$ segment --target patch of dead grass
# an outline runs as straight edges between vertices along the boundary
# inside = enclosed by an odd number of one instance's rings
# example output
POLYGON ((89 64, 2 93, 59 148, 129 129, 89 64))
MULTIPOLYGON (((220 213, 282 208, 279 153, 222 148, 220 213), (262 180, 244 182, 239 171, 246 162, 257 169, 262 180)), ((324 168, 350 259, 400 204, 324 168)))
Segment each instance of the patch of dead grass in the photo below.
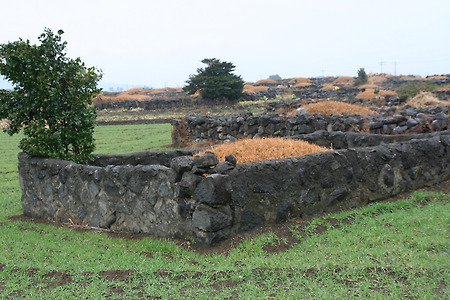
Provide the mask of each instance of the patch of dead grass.
POLYGON ((343 76, 338 78, 333 81, 333 84, 346 87, 350 87, 355 86, 356 82, 356 80, 352 77, 347 76, 343 76))
POLYGON ((370 88, 374 89, 376 88, 380 89, 380 86, 375 84, 364 84, 357 87, 361 89, 366 89, 370 88))
POLYGON ((322 89, 325 90, 339 89, 339 87, 335 86, 334 85, 329 83, 325 83, 324 85, 323 83, 322 89))
POLYGON ((366 90, 361 92, 357 95, 354 97, 357 99, 367 99, 365 100, 375 99, 384 96, 395 96, 398 94, 397 93, 393 91, 383 90, 378 90, 378 92, 377 93, 375 88, 367 88, 366 90))
POLYGON ((94 105, 104 102, 116 102, 130 100, 144 101, 145 100, 151 100, 158 96, 159 94, 163 94, 169 92, 177 92, 179 93, 183 91, 182 88, 178 88, 164 87, 166 88, 156 89, 134 88, 115 94, 111 95, 107 94, 100 94, 99 96, 95 97, 93 101, 94 105))
POLYGON ((421 108, 440 106, 450 106, 449 102, 447 101, 443 101, 437 98, 433 93, 429 92, 420 92, 420 93, 411 99, 406 102, 406 104, 414 107, 421 108))
POLYGON ((426 78, 426 80, 430 80, 434 79, 439 80, 443 79, 447 79, 449 77, 440 75, 434 75, 436 76, 431 76, 426 78))
POLYGON ((293 78, 288 82, 291 84, 308 83, 312 82, 311 81, 309 78, 299 77, 295 78, 293 78))
POLYGON ((387 80, 387 77, 385 76, 375 75, 373 76, 369 76, 368 81, 369 84, 379 85, 380 84, 387 80))
MULTIPOLYGON (((348 114, 359 115, 376 114, 377 112, 369 109, 360 105, 334 101, 323 101, 319 102, 309 104, 300 106, 306 109, 309 114, 324 114, 328 115, 335 114, 348 114)), ((290 115, 295 115, 296 111, 294 110, 290 115)))
POLYGON ((245 84, 244 87, 243 92, 250 93, 256 93, 264 91, 266 91, 270 88, 267 86, 256 86, 249 84, 245 84))
POLYGON ((253 84, 256 85, 261 85, 270 84, 274 84, 278 83, 278 81, 271 79, 265 79, 257 81, 253 84))
POLYGON ((298 82, 300 83, 296 83, 294 86, 294 87, 299 88, 304 87, 311 86, 311 83, 309 82, 298 82))
POLYGON ((215 153, 218 157, 220 161, 225 161, 225 156, 232 155, 236 157, 238 163, 244 163, 274 159, 280 159, 292 157, 297 157, 313 153, 317 153, 326 151, 333 150, 315 145, 301 140, 297 140, 277 138, 256 138, 254 139, 245 139, 239 140, 234 143, 221 144, 196 154, 201 156, 207 151, 215 153))

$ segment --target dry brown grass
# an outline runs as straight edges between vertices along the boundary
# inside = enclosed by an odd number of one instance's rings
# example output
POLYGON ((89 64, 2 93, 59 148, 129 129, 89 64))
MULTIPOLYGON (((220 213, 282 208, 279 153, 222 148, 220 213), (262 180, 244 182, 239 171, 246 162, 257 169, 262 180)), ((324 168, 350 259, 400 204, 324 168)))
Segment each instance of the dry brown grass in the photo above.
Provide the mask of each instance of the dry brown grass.
POLYGON ((347 76, 343 76, 334 80, 333 83, 336 85, 347 87, 350 87, 355 86, 356 82, 356 80, 352 77, 347 76))
POLYGON ((328 83, 324 83, 326 84, 323 84, 322 89, 326 90, 339 89, 339 87, 333 85, 328 83))
POLYGON ((375 84, 363 84, 365 85, 361 85, 357 88, 364 89, 372 88, 373 89, 377 88, 381 89, 379 88, 381 87, 375 84))
POLYGON ((387 78, 386 76, 374 75, 373 76, 369 76, 368 80, 369 84, 379 85, 380 84, 387 80, 387 78))
MULTIPOLYGON (((378 113, 365 107, 359 105, 341 102, 333 101, 323 101, 300 106, 303 108, 307 109, 308 114, 325 114, 329 115, 334 114, 345 114, 362 115, 375 114, 378 113)), ((295 110, 290 114, 295 115, 295 110)))
POLYGON ((268 160, 273 159, 280 159, 292 157, 297 157, 309 154, 332 150, 309 143, 304 141, 278 138, 259 138, 255 139, 247 139, 239 140, 234 143, 222 144, 201 152, 197 155, 203 155, 206 151, 210 151, 216 154, 220 161, 225 161, 225 156, 232 155, 236 157, 238 163, 243 163, 268 160))
POLYGON ((426 78, 426 80, 430 80, 435 79, 439 80, 442 79, 446 79, 449 77, 445 76, 435 75, 437 76, 431 76, 426 78))
POLYGON ((293 78, 288 82, 291 84, 305 83, 309 83, 312 81, 309 78, 299 77, 295 78, 293 78))
POLYGON ((270 88, 266 86, 254 86, 250 84, 245 84, 244 87, 243 92, 250 93, 255 93, 263 91, 266 91, 270 88))
POLYGON ((5 119, 1 119, 0 122, 0 130, 4 130, 4 129, 8 128, 9 124, 10 123, 6 120, 5 119))
POLYGON ((396 92, 392 91, 384 90, 378 90, 378 92, 376 92, 376 89, 372 88, 367 88, 366 90, 361 92, 357 95, 354 97, 357 99, 367 99, 365 100, 375 99, 384 96, 395 96, 397 95, 396 92))
POLYGON ((300 82, 296 84, 295 83, 294 87, 298 88, 310 86, 312 84, 309 82, 300 82))
POLYGON ((271 79, 262 79, 264 80, 260 80, 254 83, 254 85, 261 85, 270 84, 274 84, 278 83, 278 81, 271 79))
POLYGON ((154 89, 134 88, 124 91, 114 95, 102 94, 96 97, 93 101, 94 105, 99 103, 108 101, 113 102, 123 101, 128 100, 136 100, 140 101, 147 100, 151 100, 159 94, 170 92, 183 92, 182 88, 174 88, 166 87, 159 89, 154 89))
POLYGON ((146 90, 146 93, 155 94, 157 94, 169 92, 177 92, 179 93, 183 91, 183 89, 181 88, 176 88, 166 87, 164 88, 158 89, 146 90))
POLYGON ((397 93, 395 91, 387 90, 380 90, 379 93, 380 95, 385 96, 397 96, 397 93))
POLYGON ((449 102, 447 101, 443 101, 434 96, 434 94, 430 92, 420 92, 420 93, 411 99, 406 102, 406 104, 414 107, 421 108, 440 106, 450 106, 449 102))

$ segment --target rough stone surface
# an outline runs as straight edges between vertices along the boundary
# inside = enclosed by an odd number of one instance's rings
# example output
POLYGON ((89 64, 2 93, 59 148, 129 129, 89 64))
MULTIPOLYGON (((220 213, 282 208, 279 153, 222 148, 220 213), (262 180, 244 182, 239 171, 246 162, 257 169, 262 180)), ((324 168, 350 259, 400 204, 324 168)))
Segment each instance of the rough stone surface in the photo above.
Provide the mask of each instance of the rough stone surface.
POLYGON ((361 132, 388 135, 426 133, 449 130, 448 108, 444 107, 430 109, 409 109, 399 112, 386 111, 379 114, 367 115, 328 115, 298 114, 294 116, 266 115, 254 115, 250 113, 235 114, 226 117, 204 116, 192 116, 173 122, 172 140, 175 144, 182 145, 194 142, 218 141, 228 141, 243 138, 268 137, 288 137, 303 134, 307 134, 322 130, 330 132, 361 132))
POLYGON ((265 161, 234 165, 232 157, 223 164, 218 164, 214 154, 208 154, 206 159, 192 159, 186 156, 196 151, 146 152, 113 156, 98 155, 91 165, 82 165, 67 161, 29 157, 23 153, 19 154, 19 170, 23 211, 26 216, 62 222, 72 221, 76 223, 122 231, 147 233, 155 236, 194 239, 208 246, 219 241, 262 226, 285 221, 291 218, 315 215, 352 208, 450 179, 450 131, 445 131, 428 134, 383 136, 378 134, 364 134, 320 131, 295 137, 326 146, 333 145, 337 150, 286 159, 265 161), (210 169, 209 175, 195 173, 196 166, 210 169))

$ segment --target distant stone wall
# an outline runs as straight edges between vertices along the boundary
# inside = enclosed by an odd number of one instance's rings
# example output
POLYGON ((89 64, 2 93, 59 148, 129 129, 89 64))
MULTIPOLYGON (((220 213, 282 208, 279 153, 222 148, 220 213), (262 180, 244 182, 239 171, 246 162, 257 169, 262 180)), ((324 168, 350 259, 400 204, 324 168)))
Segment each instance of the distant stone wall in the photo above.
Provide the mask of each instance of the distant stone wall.
POLYGON ((191 116, 177 120, 172 120, 173 129, 172 134, 172 139, 175 145, 183 145, 196 142, 214 141, 212 142, 231 141, 242 138, 269 137, 287 137, 312 133, 323 129, 329 132, 363 132, 381 134, 401 134, 424 133, 449 129, 449 118, 447 114, 447 108, 436 108, 436 113, 418 113, 413 109, 414 115, 408 115, 407 112, 390 116, 382 115, 325 115, 305 114, 285 117, 277 115, 255 115, 248 113, 223 117, 219 116, 191 116))
POLYGON ((95 106, 97 110, 108 109, 116 109, 120 108, 127 109, 141 108, 145 110, 170 109, 169 108, 190 106, 194 105, 192 99, 185 97, 187 98, 169 99, 165 99, 161 98, 161 99, 156 98, 151 100, 135 100, 113 101, 108 101, 96 104, 95 106))
MULTIPOLYGON (((120 231, 148 233, 155 236, 197 240, 201 244, 209 245, 244 232, 297 217, 309 216, 356 207, 401 193, 450 179, 450 132, 420 135, 409 141, 386 140, 379 146, 351 148, 331 151, 294 158, 239 164, 230 156, 225 162, 218 162, 216 156, 210 153, 194 158, 190 156, 194 151, 143 152, 123 155, 99 155, 91 165, 82 165, 71 162, 51 159, 31 158, 23 153, 19 154, 19 171, 22 194, 23 213, 27 216, 52 220, 58 222, 71 222, 120 231)), ((322 132, 302 137, 317 142, 329 139, 344 146, 374 144, 373 135, 362 134, 358 137, 347 137, 343 134, 322 132)))

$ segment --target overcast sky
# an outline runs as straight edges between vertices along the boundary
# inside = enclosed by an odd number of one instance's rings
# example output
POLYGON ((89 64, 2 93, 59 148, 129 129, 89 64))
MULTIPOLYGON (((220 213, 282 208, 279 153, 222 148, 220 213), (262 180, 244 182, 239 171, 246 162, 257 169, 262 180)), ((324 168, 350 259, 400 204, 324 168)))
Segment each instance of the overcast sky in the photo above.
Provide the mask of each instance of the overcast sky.
POLYGON ((59 29, 66 31, 62 38, 68 42, 68 55, 73 58, 79 57, 89 66, 95 66, 103 70, 104 76, 101 85, 106 88, 121 85, 125 87, 144 86, 156 88, 167 86, 175 87, 184 85, 190 74, 196 74, 197 68, 205 66, 200 61, 205 58, 216 58, 236 64, 235 74, 241 75, 245 81, 253 82, 278 73, 283 78, 337 75, 356 76, 357 68, 364 67, 367 72, 379 72, 422 75, 446 74, 450 72, 450 1, 446 0, 279 0, 208 0, 82 0, 72 1, 50 0, 0 0, 0 44, 16 41, 19 37, 37 43, 37 38, 47 26, 55 32, 59 29))

